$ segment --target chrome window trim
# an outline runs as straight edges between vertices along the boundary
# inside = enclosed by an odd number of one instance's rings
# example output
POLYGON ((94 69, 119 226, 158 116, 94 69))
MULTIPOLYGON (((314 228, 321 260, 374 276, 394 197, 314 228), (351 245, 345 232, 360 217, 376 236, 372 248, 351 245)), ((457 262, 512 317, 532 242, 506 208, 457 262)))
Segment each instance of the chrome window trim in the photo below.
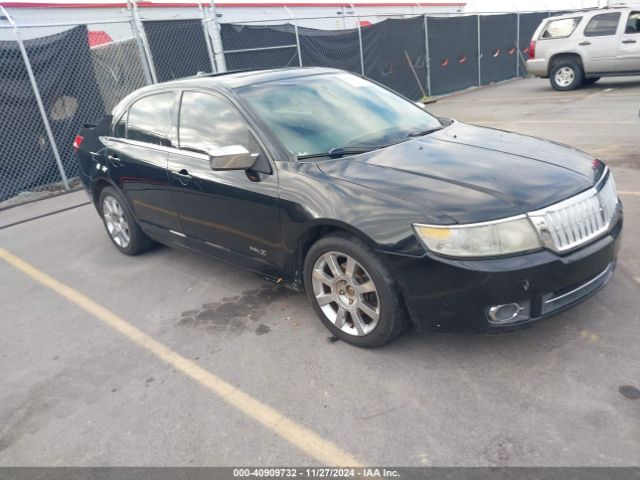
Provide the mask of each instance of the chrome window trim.
POLYGON ((154 144, 141 141, 117 137, 111 137, 101 136, 99 138, 101 142, 107 141, 112 143, 117 142, 130 145, 153 149, 167 153, 191 157, 204 160, 208 162, 210 157, 206 154, 179 149, 174 147, 170 147, 154 144))

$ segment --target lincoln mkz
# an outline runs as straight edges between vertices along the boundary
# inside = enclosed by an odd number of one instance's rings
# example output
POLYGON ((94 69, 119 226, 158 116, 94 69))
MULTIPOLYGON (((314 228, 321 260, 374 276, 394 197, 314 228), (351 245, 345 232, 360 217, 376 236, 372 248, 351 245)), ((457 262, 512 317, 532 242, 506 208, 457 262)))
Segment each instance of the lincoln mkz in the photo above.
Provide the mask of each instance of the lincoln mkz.
POLYGON ((86 125, 74 140, 82 179, 116 249, 132 256, 158 243, 191 249, 232 263, 305 293, 316 313, 332 334, 356 346, 375 347, 390 341, 411 324, 418 331, 448 330, 503 331, 526 325, 577 304, 604 286, 613 274, 621 237, 622 211, 611 172, 601 161, 573 148, 548 141, 433 116, 412 101, 359 76, 332 69, 306 68, 204 75, 146 87, 127 96, 98 125, 86 125))

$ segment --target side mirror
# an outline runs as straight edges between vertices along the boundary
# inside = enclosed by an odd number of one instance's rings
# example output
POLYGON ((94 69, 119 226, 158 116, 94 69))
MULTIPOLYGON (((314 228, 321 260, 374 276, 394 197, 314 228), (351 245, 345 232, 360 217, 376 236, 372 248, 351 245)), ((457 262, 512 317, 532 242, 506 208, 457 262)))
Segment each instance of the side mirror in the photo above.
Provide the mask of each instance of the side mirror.
POLYGON ((212 170, 246 170, 250 168, 254 165, 259 154, 257 153, 252 154, 243 145, 231 145, 216 148, 209 151, 210 166, 212 170))

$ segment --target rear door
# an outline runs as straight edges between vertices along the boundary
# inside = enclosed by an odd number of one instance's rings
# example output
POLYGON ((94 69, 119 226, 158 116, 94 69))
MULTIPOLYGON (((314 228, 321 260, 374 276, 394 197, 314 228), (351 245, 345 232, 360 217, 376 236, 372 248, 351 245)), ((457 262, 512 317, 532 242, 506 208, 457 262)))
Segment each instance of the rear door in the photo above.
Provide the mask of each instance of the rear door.
POLYGON ((617 58, 619 35, 621 19, 621 11, 597 14, 591 17, 584 28, 582 35, 578 37, 578 50, 582 58, 586 74, 603 73, 610 73, 615 71, 617 58))
POLYGON ((181 98, 177 126, 178 148, 172 151, 169 158, 169 179, 184 233, 187 235, 187 244, 203 252, 223 257, 251 269, 273 276, 279 275, 282 256, 277 175, 261 146, 240 113, 230 101, 221 95, 210 91, 184 91, 181 98), (210 166, 208 152, 214 148, 241 144, 257 157, 256 165, 251 170, 213 171, 210 166))
POLYGON ((640 72, 640 10, 628 12, 623 19, 624 26, 624 30, 620 38, 618 50, 617 69, 618 72, 640 72))
POLYGON ((107 167, 112 181, 119 186, 133 210, 142 229, 154 236, 172 243, 184 243, 183 236, 179 235, 181 227, 169 188, 167 169, 171 139, 172 117, 175 92, 167 91, 148 95, 136 100, 117 121, 113 136, 104 140, 107 147, 107 167))

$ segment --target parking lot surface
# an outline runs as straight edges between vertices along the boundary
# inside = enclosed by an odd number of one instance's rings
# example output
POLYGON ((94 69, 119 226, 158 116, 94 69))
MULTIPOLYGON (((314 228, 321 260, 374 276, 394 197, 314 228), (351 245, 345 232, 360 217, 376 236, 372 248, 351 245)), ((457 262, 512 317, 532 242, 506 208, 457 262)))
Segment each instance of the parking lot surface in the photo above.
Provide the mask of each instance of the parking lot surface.
POLYGON ((301 294, 293 293, 237 268, 192 253, 160 247, 132 259, 118 253, 111 244, 94 209, 83 191, 0 212, 0 305, 0 466, 26 465, 53 466, 169 465, 176 466, 301 465, 352 463, 401 466, 474 466, 497 465, 542 466, 640 466, 640 266, 640 119, 640 80, 604 80, 589 88, 567 93, 552 92, 547 81, 530 78, 447 97, 429 107, 433 114, 542 137, 580 147, 611 165, 625 210, 625 230, 618 268, 608 287, 577 307, 517 333, 495 336, 408 333, 383 349, 363 350, 332 340, 301 294))

